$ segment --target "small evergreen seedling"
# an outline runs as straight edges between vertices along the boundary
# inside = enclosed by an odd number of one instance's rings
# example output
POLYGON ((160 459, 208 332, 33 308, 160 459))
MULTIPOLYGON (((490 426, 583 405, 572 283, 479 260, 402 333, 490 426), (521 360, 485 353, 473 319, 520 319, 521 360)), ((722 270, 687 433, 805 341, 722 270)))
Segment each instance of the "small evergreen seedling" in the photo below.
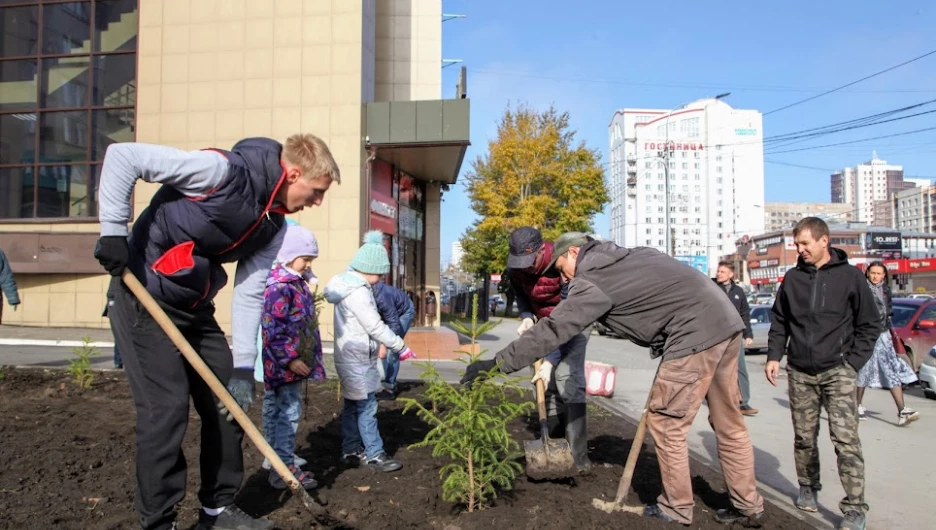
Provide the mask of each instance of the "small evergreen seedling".
POLYGON ((91 369, 92 364, 91 358, 100 354, 97 348, 93 346, 90 337, 83 337, 83 345, 71 349, 76 358, 69 360, 69 364, 68 373, 72 376, 74 381, 80 388, 89 389, 94 379, 94 375, 91 369))
MULTIPOLYGON (((465 504, 469 512, 485 508, 500 490, 510 490, 517 475, 523 469, 515 459, 523 454, 519 445, 507 429, 512 421, 532 411, 533 403, 527 402, 516 404, 511 401, 512 394, 523 395, 519 384, 520 378, 511 378, 495 369, 473 383, 470 388, 461 387, 445 382, 432 363, 421 363, 424 369, 421 377, 427 386, 424 396, 433 404, 431 410, 412 398, 400 398, 405 404, 404 413, 415 408, 417 415, 432 427, 424 439, 410 447, 432 446, 434 457, 445 457, 450 461, 441 468, 443 500, 465 504)), ((478 359, 485 351, 476 352, 477 337, 496 326, 500 322, 488 322, 479 326, 477 320, 477 294, 473 299, 472 317, 470 327, 462 323, 452 324, 455 329, 471 337, 471 350, 462 361, 468 364, 478 359)))

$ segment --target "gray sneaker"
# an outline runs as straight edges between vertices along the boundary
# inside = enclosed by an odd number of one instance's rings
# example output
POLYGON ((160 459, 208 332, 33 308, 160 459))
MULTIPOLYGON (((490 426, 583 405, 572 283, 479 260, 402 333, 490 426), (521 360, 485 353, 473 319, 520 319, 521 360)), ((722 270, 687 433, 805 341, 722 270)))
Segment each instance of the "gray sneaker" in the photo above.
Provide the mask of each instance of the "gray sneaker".
POLYGON ((866 518, 864 514, 857 511, 852 510, 845 512, 843 519, 837 528, 840 530, 865 530, 866 522, 866 518))
POLYGON ((817 512, 818 510, 816 498, 816 492, 811 486, 804 486, 800 486, 799 494, 795 502, 795 506, 802 511, 811 512, 817 512))
POLYGON ((382 452, 373 458, 368 459, 364 462, 364 466, 382 472, 391 472, 396 471, 402 468, 402 464, 398 461, 389 457, 387 454, 382 452))

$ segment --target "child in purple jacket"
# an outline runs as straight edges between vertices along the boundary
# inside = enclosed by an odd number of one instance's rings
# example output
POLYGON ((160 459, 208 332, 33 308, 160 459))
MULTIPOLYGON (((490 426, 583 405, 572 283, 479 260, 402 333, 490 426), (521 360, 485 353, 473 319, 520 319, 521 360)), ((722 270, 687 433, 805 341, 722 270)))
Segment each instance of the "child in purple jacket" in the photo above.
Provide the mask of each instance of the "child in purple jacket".
MULTIPOLYGON (((318 486, 312 475, 299 468, 294 461, 295 438, 301 413, 301 382, 307 379, 325 380, 321 343, 314 303, 314 297, 308 282, 318 282, 311 270, 311 264, 318 254, 317 240, 310 231, 298 225, 289 225, 274 267, 267 278, 261 324, 265 392, 263 406, 263 423, 265 438, 305 489, 312 489, 318 486)), ((276 489, 285 489, 288 484, 274 471, 270 471, 269 484, 276 489)))

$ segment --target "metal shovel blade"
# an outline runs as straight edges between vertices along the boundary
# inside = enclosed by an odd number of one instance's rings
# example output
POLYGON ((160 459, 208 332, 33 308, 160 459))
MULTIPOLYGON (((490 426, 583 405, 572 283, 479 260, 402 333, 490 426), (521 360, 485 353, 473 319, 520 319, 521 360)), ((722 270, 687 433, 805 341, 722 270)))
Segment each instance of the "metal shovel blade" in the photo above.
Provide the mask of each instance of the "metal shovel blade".
POLYGON ((570 445, 566 439, 552 439, 544 436, 539 439, 524 441, 524 448, 526 459, 526 473, 529 478, 536 480, 544 480, 570 477, 577 474, 570 445))

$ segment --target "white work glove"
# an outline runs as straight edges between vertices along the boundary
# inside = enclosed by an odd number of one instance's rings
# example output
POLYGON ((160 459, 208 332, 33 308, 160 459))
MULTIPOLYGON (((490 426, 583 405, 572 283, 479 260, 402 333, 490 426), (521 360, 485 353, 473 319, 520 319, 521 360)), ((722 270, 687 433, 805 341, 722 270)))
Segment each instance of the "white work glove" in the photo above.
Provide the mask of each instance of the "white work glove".
POLYGON ((532 328, 535 324, 533 318, 523 318, 521 325, 517 329, 518 336, 522 334, 532 328))
POLYGON ((531 380, 531 383, 536 384, 537 380, 543 380, 544 386, 548 388, 550 384, 553 369, 553 365, 549 361, 543 360, 540 367, 536 372, 531 380))

